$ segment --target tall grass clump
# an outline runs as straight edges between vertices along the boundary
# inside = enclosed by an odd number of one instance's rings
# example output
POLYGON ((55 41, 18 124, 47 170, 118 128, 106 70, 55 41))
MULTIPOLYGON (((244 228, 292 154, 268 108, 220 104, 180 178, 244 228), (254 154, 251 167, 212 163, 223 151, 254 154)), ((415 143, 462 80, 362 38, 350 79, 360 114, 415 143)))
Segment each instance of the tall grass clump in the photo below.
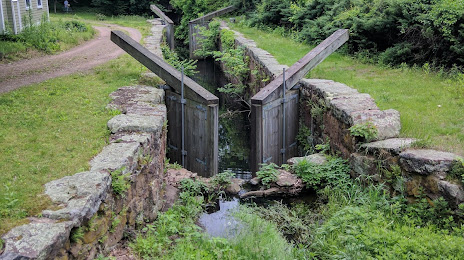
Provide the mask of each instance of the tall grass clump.
POLYGON ((42 16, 40 24, 36 24, 33 20, 32 13, 29 11, 25 18, 23 29, 20 34, 14 35, 11 31, 7 30, 5 34, 0 36, 2 40, 0 43, 0 51, 6 59, 15 59, 16 55, 23 56, 25 55, 20 53, 28 50, 34 50, 48 54, 55 53, 59 51, 64 50, 90 39, 95 35, 95 30, 89 25, 76 20, 49 22, 46 15, 42 16))

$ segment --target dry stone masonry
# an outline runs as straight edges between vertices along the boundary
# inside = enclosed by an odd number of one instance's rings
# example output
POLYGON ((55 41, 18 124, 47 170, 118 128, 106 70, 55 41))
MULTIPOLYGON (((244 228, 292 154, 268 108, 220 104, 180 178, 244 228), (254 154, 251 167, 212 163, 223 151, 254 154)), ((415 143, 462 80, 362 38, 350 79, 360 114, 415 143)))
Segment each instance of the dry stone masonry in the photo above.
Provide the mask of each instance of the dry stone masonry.
POLYGON ((146 86, 122 87, 110 95, 113 100, 107 107, 120 110, 123 114, 114 117, 107 123, 111 133, 109 144, 96 156, 90 161, 90 170, 49 182, 45 186, 45 194, 49 196, 54 204, 53 208, 44 210, 40 218, 31 218, 31 223, 15 228, 1 238, 5 241, 5 250, 0 259, 93 259, 97 254, 108 252, 122 239, 124 232, 144 223, 155 219, 163 204, 163 178, 166 132, 165 126, 166 118, 166 108, 163 103, 165 91, 146 86))
MULTIPOLYGON (((459 157, 455 154, 434 150, 413 148, 413 144, 418 140, 411 138, 399 138, 401 128, 400 113, 394 109, 380 110, 375 103, 374 99, 368 94, 360 93, 355 89, 349 87, 344 84, 324 79, 304 79, 299 82, 300 88, 300 122, 311 130, 311 136, 307 136, 312 145, 321 144, 329 140, 331 150, 339 154, 350 162, 353 177, 368 176, 373 180, 378 182, 389 183, 393 193, 399 188, 412 198, 423 192, 432 200, 443 196, 453 208, 464 201, 464 189, 459 182, 451 180, 448 175, 452 165, 459 157), (378 133, 376 138, 367 143, 362 138, 350 136, 350 127, 361 124, 369 122, 377 129, 378 133), (393 181, 386 176, 385 171, 393 172, 398 175, 393 181)), ((244 47, 246 55, 250 57, 250 65, 252 69, 256 68, 272 80, 282 73, 282 69, 288 67, 278 63, 272 55, 258 47, 254 41, 247 39, 240 33, 235 32, 235 45, 244 47)), ((229 29, 223 22, 221 28, 229 29)))
POLYGON ((391 192, 405 192, 412 200, 423 193, 431 199, 443 197, 449 202, 450 206, 455 207, 460 203, 464 202, 464 192, 462 185, 454 183, 448 177, 452 164, 460 157, 451 153, 427 149, 417 149, 412 146, 417 140, 410 138, 398 138, 401 128, 399 112, 393 109, 381 110, 377 107, 373 99, 367 94, 363 94, 343 84, 329 80, 311 79, 300 80, 301 86, 301 115, 302 123, 312 131, 312 138, 313 144, 319 144, 329 140, 331 149, 350 161, 353 177, 368 177, 375 181, 389 184, 391 192), (367 122, 371 122, 378 131, 377 137, 369 143, 351 135, 349 127, 367 122))

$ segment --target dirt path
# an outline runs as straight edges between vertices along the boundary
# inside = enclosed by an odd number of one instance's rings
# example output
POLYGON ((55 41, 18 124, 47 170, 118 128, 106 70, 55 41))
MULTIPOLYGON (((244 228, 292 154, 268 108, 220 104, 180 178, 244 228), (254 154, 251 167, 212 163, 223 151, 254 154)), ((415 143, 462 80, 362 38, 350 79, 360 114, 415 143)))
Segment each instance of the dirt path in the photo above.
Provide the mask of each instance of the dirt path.
POLYGON ((137 41, 141 41, 142 35, 137 29, 108 24, 94 27, 98 32, 98 36, 94 39, 65 52, 55 55, 44 56, 20 61, 7 64, 0 64, 0 93, 4 93, 30 84, 37 83, 53 78, 79 72, 84 72, 119 56, 125 52, 112 42, 111 43, 110 36, 111 30, 120 30, 124 31, 137 41))

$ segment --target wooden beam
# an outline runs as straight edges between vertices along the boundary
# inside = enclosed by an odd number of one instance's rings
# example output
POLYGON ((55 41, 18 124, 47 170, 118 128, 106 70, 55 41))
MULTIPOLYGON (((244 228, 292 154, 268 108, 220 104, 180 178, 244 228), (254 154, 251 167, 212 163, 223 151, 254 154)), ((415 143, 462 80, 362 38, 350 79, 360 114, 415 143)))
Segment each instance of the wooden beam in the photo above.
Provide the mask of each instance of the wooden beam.
MULTIPOLYGON (((176 69, 167 63, 161 58, 151 52, 127 35, 120 31, 111 31, 111 40, 122 49, 133 57, 166 82, 171 87, 180 93, 181 89, 181 72, 176 69)), ((186 99, 190 99, 207 105, 217 104, 219 103, 219 99, 190 78, 184 75, 185 97, 186 99)))
POLYGON ((167 39, 166 40, 171 50, 174 50, 175 48, 174 31, 174 22, 162 11, 155 5, 150 5, 150 9, 163 20, 166 25, 165 29, 166 31, 166 35, 165 35, 167 39))
MULTIPOLYGON (((287 89, 291 89, 295 85, 312 69, 320 63, 327 57, 345 43, 349 38, 349 31, 346 29, 340 29, 335 32, 329 37, 289 68, 286 72, 286 85, 287 89)), ((283 76, 282 74, 275 79, 257 93, 251 100, 252 104, 258 104, 260 105, 265 104, 280 97, 282 90, 283 80, 283 76)))
POLYGON ((155 5, 150 5, 150 9, 164 21, 168 24, 174 24, 174 23, 167 15, 155 5))
POLYGON ((194 24, 201 24, 214 18, 221 15, 234 11, 237 8, 234 6, 229 6, 219 10, 209 13, 206 15, 196 19, 189 21, 189 24, 193 23, 194 24))

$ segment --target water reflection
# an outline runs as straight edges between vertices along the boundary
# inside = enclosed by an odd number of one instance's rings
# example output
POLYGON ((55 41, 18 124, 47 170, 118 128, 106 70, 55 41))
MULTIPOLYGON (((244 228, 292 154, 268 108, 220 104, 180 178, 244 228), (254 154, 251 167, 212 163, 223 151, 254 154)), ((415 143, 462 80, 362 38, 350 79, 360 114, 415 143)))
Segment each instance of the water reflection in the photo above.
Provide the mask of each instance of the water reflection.
POLYGON ((230 170, 238 175, 239 178, 247 179, 251 179, 250 164, 250 121, 248 117, 248 113, 237 112, 242 106, 236 103, 235 104, 227 103, 224 94, 220 93, 217 89, 228 83, 223 73, 219 67, 215 65, 214 60, 210 59, 197 61, 197 73, 191 78, 209 91, 219 97, 220 101, 219 134, 219 167, 218 172, 222 172, 226 170, 230 170))

